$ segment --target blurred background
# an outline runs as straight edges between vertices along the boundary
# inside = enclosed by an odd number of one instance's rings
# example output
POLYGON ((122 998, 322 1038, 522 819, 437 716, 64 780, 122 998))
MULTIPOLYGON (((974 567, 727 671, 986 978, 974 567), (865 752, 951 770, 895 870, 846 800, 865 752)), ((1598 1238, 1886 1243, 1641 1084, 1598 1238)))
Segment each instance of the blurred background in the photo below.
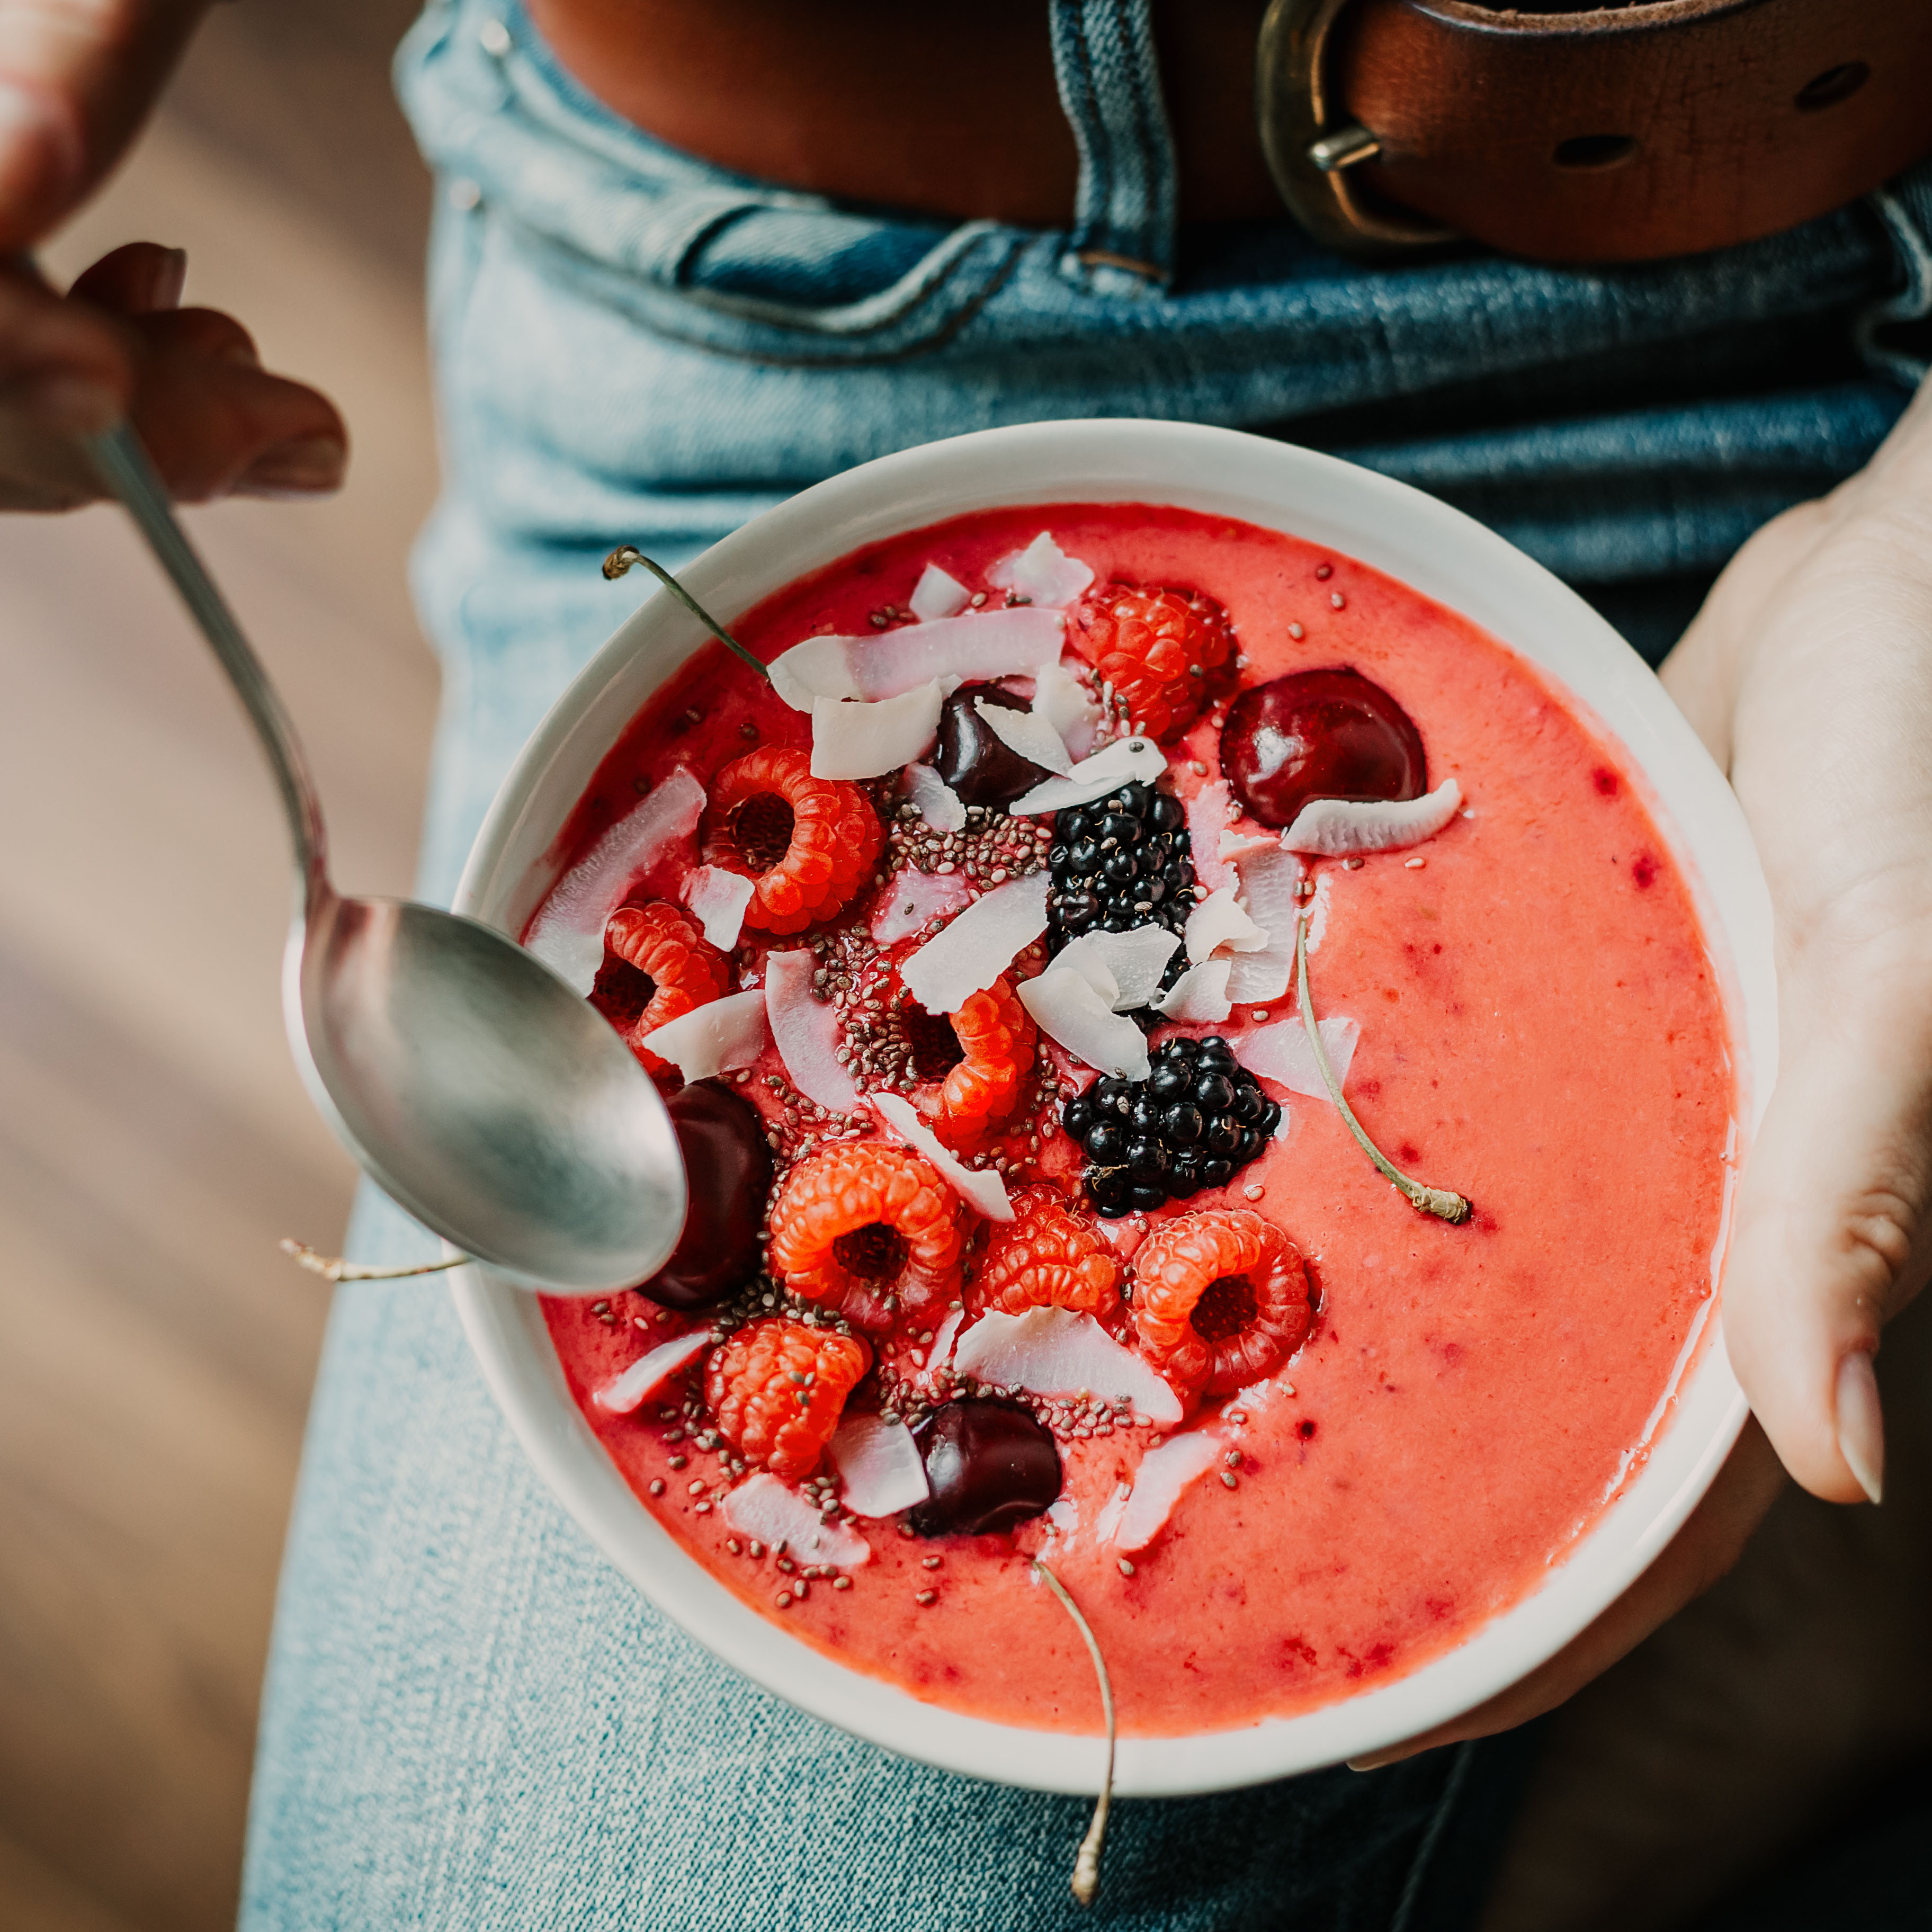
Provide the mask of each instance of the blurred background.
MULTIPOLYGON (((0 518, 0 1925, 10 1932, 199 1932, 232 1924, 254 1725, 277 1566, 328 1290, 276 1252, 284 1234, 335 1251, 352 1171, 307 1103, 282 1040, 277 974, 290 894, 284 831, 263 767, 228 689, 123 520, 104 508, 65 519, 0 518)), ((191 522, 300 722, 328 806, 338 879, 347 890, 407 890, 437 679, 404 588, 405 551, 433 493, 435 464, 419 304, 429 184, 388 90, 387 63, 413 0, 216 8, 152 130, 114 184, 44 255, 62 281, 112 245, 145 237, 188 248, 188 302, 230 309, 252 327, 268 365, 298 373, 335 398, 355 438, 348 488, 316 506, 237 503, 191 512, 191 522)))

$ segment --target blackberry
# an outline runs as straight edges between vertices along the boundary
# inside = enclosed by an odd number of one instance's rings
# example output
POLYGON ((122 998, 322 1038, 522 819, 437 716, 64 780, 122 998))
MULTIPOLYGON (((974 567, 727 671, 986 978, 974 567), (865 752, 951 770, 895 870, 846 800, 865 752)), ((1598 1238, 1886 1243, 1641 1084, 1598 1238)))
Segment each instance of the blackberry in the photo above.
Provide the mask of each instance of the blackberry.
POLYGON ((1104 1076, 1063 1107, 1062 1124, 1084 1150, 1085 1192, 1099 1215, 1113 1219, 1223 1185, 1262 1152, 1282 1118, 1280 1106, 1265 1096, 1254 1076, 1239 1065, 1225 1040, 1177 1036, 1153 1049, 1150 1078, 1138 1083, 1104 1076))
MULTIPOLYGON (((1050 954, 1088 932, 1124 932, 1153 924, 1182 936, 1194 902, 1195 879, 1184 809, 1177 799, 1144 783, 1133 782, 1093 804, 1064 808, 1055 815, 1054 842, 1047 856, 1050 878, 1047 942, 1050 954)), ((1171 986, 1186 968, 1184 948, 1177 947, 1163 974, 1162 988, 1171 986)))

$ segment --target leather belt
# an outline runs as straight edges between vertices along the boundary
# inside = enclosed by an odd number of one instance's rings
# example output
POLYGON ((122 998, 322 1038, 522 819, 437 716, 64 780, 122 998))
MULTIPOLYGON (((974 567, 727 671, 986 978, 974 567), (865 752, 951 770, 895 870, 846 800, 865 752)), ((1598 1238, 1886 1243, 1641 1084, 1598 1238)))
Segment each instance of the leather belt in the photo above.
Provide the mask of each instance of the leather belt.
POLYGON ((1272 0, 1261 31, 1256 72, 1258 122, 1271 172, 1293 213, 1318 240, 1351 253, 1393 254, 1460 236, 1533 260, 1582 262, 1645 260, 1692 253, 1780 231, 1856 199, 1932 148, 1932 5, 1925 0, 1660 0, 1582 10, 1508 11, 1454 0, 1272 0))

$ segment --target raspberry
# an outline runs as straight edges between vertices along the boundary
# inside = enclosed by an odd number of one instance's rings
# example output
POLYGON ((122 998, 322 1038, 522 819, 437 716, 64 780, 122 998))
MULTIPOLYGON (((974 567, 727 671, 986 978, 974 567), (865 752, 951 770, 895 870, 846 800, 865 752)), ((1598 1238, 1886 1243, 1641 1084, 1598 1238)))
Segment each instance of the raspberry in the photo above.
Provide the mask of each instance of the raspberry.
POLYGON ((889 1327, 901 1306, 914 1314, 940 1307, 959 1293, 964 1244, 958 1199, 931 1166, 917 1155, 876 1140, 824 1147, 794 1166, 771 1208, 770 1264, 789 1290, 800 1298, 835 1309, 862 1326, 889 1327))
POLYGON ((1068 640, 1124 700, 1136 728, 1163 743, 1178 736, 1195 722, 1208 700, 1229 682, 1235 648, 1226 613, 1219 605, 1197 593, 1115 584, 1094 590, 1068 614, 1068 640))
POLYGON ((977 1312, 994 1310, 1018 1316, 1036 1306, 1064 1307, 1104 1318, 1119 1306, 1119 1265, 1101 1239, 1071 1213, 1059 1190, 1047 1184, 1024 1188, 1012 1198, 1016 1219, 1011 1223, 995 1226, 973 1288, 972 1305, 977 1312))
POLYGON ((680 908, 664 901, 621 908, 608 921, 604 936, 607 957, 591 992, 592 1002, 626 1036, 639 1060, 653 1073, 669 1071, 668 1063, 637 1042, 638 1036, 730 991, 729 965, 724 955, 704 940, 699 926, 680 908))
POLYGON ((833 1330, 814 1328, 786 1317, 760 1319, 732 1334, 711 1354, 706 1372, 705 1396, 718 1431, 741 1455, 788 1481, 798 1481, 813 1472, 839 1421, 846 1397, 871 1366, 871 1352, 863 1340, 833 1330))
POLYGON ((853 783, 812 777, 807 753, 764 746, 724 766, 712 782, 704 835, 706 861, 754 878, 755 890, 745 915, 746 926, 776 934, 794 934, 838 912, 871 874, 884 840, 876 814, 862 789, 853 783))
POLYGON ((1009 1118, 1021 1100, 1036 1056, 1037 1030, 1007 979, 1001 976, 986 989, 971 994, 950 1018, 951 1030, 962 1056, 945 1075, 940 1095, 940 1113, 934 1127, 942 1140, 956 1149, 972 1148, 983 1140, 990 1126, 1009 1118))
POLYGON ((1183 1396, 1227 1395, 1274 1372, 1300 1346, 1311 1321, 1306 1266, 1298 1250, 1274 1224, 1251 1210, 1208 1209, 1179 1216, 1156 1226, 1135 1256, 1133 1322, 1143 1352, 1183 1396))

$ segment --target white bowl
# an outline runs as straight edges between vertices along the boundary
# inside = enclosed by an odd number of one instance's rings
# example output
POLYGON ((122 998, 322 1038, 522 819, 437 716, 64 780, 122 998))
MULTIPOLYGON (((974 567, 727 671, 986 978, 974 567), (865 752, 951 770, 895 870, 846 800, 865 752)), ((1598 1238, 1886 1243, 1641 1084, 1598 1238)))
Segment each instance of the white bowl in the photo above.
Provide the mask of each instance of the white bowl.
MULTIPOLYGON (((1608 730, 1648 778, 1660 830, 1697 896, 1729 1011, 1740 1082, 1740 1138, 1748 1144, 1774 1078, 1774 992, 1768 896, 1754 848, 1732 793, 1651 672, 1606 622, 1558 580, 1492 532, 1428 495, 1328 456, 1232 430, 1154 422, 1086 420, 997 429, 926 446, 868 464, 802 492, 716 544, 682 574, 692 592, 727 622, 796 578, 862 545, 965 512, 1036 502, 1142 501, 1172 505, 1283 530, 1364 560, 1465 615, 1556 676, 1608 730)), ((1012 1726, 940 1710, 812 1648, 745 1604, 683 1550, 633 1496, 570 1398, 536 1299, 474 1268, 453 1283, 464 1327, 498 1402, 544 1480, 613 1562, 668 1616, 736 1670, 806 1711, 890 1749, 959 1772, 1046 1790, 1090 1792, 1099 1778, 1097 1739, 1012 1726)), ((1690 1359, 1642 1471, 1538 1589, 1450 1651, 1393 1682, 1303 1714, 1189 1736, 1122 1739, 1116 1787, 1124 1795, 1176 1795, 1242 1786, 1334 1762, 1421 1732, 1496 1693, 1547 1659, 1618 1596, 1662 1550, 1708 1486, 1740 1430, 1747 1410, 1717 1335, 1690 1359)), ((656 594, 621 628, 565 693, 526 746, 482 829, 457 896, 457 909, 517 932, 556 878, 553 842, 606 754, 652 692, 707 636, 668 595, 656 594)))

